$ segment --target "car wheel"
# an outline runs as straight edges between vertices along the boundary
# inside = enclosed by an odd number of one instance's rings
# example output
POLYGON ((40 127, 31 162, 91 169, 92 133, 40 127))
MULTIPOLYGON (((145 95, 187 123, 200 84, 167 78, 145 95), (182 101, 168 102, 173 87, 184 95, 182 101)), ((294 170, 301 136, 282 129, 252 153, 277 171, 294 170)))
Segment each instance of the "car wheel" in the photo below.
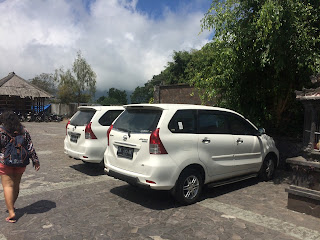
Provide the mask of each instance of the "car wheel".
POLYGON ((275 161, 272 157, 268 156, 267 156, 264 161, 261 167, 259 174, 259 178, 263 181, 268 181, 272 179, 273 179, 274 174, 275 170, 275 161))
POLYGON ((193 169, 187 169, 182 172, 177 181, 173 194, 176 199, 176 200, 185 205, 193 204, 193 203, 197 202, 198 199, 201 193, 201 192, 203 185, 203 181, 202 177, 200 173, 193 169))

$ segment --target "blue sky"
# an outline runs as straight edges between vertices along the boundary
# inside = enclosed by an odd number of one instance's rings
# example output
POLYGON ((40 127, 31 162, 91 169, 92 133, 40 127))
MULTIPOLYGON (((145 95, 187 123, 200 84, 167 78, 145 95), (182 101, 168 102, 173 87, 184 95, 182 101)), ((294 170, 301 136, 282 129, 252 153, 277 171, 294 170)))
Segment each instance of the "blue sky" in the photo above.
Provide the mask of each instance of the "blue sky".
POLYGON ((145 13, 152 18, 156 19, 160 19, 165 17, 165 15, 168 10, 174 13, 177 13, 188 10, 190 12, 198 11, 205 12, 209 9, 210 5, 210 0, 204 1, 199 1, 177 0, 139 0, 136 6, 137 10, 145 13))
POLYGON ((70 69, 79 49, 97 75, 97 89, 102 90, 107 90, 112 87, 124 90, 133 90, 138 86, 142 86, 155 75, 160 73, 171 59, 173 51, 199 49, 210 40, 212 34, 205 32, 200 34, 200 21, 210 6, 210 0, 82 0, 80 5, 78 0, 0 0, 0 12, 1 16, 0 27, 0 51, 2 55, 0 59, 0 78, 5 77, 11 71, 28 80, 42 73, 53 73, 57 68, 70 69))

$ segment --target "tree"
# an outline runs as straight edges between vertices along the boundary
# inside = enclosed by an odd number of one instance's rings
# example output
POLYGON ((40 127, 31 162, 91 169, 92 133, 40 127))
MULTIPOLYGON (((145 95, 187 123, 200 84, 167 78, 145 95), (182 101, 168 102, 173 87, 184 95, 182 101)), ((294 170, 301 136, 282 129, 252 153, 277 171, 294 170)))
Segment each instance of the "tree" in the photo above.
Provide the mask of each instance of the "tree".
POLYGON ((174 51, 173 54, 173 61, 168 63, 166 69, 160 74, 163 74, 165 78, 165 83, 169 85, 175 84, 184 83, 188 82, 187 75, 185 71, 189 62, 191 59, 192 54, 187 51, 177 51, 179 52, 174 51))
POLYGON ((53 95, 56 95, 57 89, 56 84, 55 86, 54 78, 53 74, 43 73, 39 75, 38 75, 29 81, 34 85, 53 95))
POLYGON ((131 103, 148 103, 150 99, 153 96, 149 96, 149 89, 145 87, 146 85, 146 83, 144 87, 139 87, 139 86, 135 88, 134 92, 130 95, 131 103))
POLYGON ((297 102, 296 104, 294 90, 299 89, 309 84, 309 77, 320 70, 320 2, 316 0, 303 1, 289 0, 282 1, 272 0, 261 1, 257 0, 213 0, 211 7, 202 20, 202 29, 214 30, 214 36, 212 42, 206 45, 191 61, 188 71, 192 84, 203 90, 203 98, 217 97, 218 104, 239 111, 259 124, 269 123, 273 127, 287 126, 295 117, 297 102), (201 58, 206 60, 201 62, 201 58))
POLYGON ((77 57, 74 62, 73 65, 72 69, 75 76, 76 84, 75 88, 78 101, 79 103, 83 98, 83 97, 84 92, 87 98, 90 94, 90 96, 94 96, 96 89, 96 76, 95 72, 91 69, 91 67, 82 56, 80 51, 78 51, 77 56, 77 57))
POLYGON ((61 103, 67 103, 74 102, 74 101, 76 98, 75 89, 76 81, 72 74, 70 70, 67 70, 66 72, 61 68, 55 70, 54 79, 59 83, 58 86, 58 98, 60 99, 61 103))
POLYGON ((98 103, 102 105, 108 106, 111 105, 123 105, 127 104, 127 95, 125 91, 122 91, 115 88, 110 88, 108 92, 107 91, 107 96, 103 96, 98 99, 97 102, 98 103))
POLYGON ((96 90, 96 75, 89 64, 86 61, 79 51, 75 60, 73 64, 72 71, 70 70, 65 71, 61 68, 56 70, 54 76, 55 81, 58 82, 58 96, 61 100, 61 101, 65 103, 74 102, 80 103, 81 102, 85 102, 85 103, 90 101, 94 95, 96 90))
POLYGON ((131 96, 131 103, 145 103, 150 102, 153 97, 154 87, 160 85, 169 85, 183 83, 189 83, 188 75, 186 71, 187 67, 189 63, 192 58, 193 51, 189 52, 185 51, 177 51, 179 52, 173 51, 173 61, 167 63, 167 65, 163 71, 159 74, 152 77, 152 79, 145 83, 143 87, 137 87, 134 91, 131 96))

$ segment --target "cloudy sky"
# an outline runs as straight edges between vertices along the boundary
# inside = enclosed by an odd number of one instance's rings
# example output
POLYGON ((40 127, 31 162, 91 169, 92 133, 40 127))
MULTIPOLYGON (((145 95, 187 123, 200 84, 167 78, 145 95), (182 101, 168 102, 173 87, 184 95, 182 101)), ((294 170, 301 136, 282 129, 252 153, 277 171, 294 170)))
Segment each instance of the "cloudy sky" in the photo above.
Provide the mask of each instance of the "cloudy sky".
POLYGON ((200 21, 210 6, 210 0, 0 0, 0 79, 6 76, 13 71, 26 80, 30 79, 42 73, 53 73, 55 69, 62 67, 66 69, 70 69, 78 51, 81 50, 82 54, 97 75, 97 90, 107 90, 112 87, 122 90, 132 91, 138 86, 142 86, 155 75, 159 74, 164 68, 168 61, 172 60, 173 51, 198 49, 210 40, 210 32, 200 33, 200 21))

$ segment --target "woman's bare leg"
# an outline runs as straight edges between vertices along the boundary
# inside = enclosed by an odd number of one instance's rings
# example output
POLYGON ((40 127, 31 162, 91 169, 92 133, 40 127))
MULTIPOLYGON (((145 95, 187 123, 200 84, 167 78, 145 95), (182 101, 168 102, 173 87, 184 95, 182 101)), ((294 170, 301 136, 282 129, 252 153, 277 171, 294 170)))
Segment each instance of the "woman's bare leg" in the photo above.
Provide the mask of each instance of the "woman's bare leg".
POLYGON ((20 184, 22 176, 22 174, 15 174, 14 176, 13 174, 14 188, 14 200, 13 198, 14 202, 13 201, 14 205, 18 197, 20 188, 20 184))
POLYGON ((20 182, 21 180, 22 174, 17 174, 13 175, 1 175, 2 186, 3 186, 5 200, 6 204, 9 214, 7 220, 10 220, 15 218, 14 204, 18 198, 20 186, 20 182))

